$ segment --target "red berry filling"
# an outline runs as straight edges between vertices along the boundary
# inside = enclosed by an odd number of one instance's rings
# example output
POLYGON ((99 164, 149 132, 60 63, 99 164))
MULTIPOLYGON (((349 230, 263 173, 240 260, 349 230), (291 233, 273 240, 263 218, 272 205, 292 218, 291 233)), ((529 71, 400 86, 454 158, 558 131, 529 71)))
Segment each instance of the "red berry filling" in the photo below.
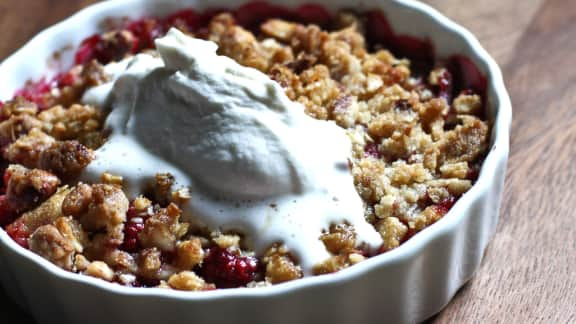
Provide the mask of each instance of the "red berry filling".
POLYGON ((253 29, 266 20, 273 17, 280 18, 289 18, 294 15, 287 9, 280 6, 274 5, 261 1, 254 1, 241 6, 235 12, 235 18, 239 24, 249 29, 253 29))
POLYGON ((154 40, 164 34, 164 28, 159 24, 157 20, 153 19, 145 19, 147 18, 130 23, 127 28, 127 29, 132 32, 133 36, 135 36, 135 41, 131 51, 132 53, 136 53, 143 49, 150 49, 155 47, 154 40))
MULTIPOLYGON (((205 27, 213 16, 223 11, 222 9, 209 9, 200 14, 191 9, 183 9, 163 19, 155 18, 145 18, 130 22, 126 28, 133 34, 134 38, 130 44, 120 44, 131 48, 120 48, 110 47, 99 34, 86 38, 80 45, 75 55, 75 64, 85 64, 94 58, 101 63, 107 63, 120 57, 127 52, 136 53, 143 49, 153 48, 155 39, 161 36, 171 27, 185 27, 191 32, 205 27)), ((423 40, 408 36, 395 34, 384 13, 378 10, 374 10, 364 13, 368 42, 372 44, 381 44, 389 48, 398 55, 412 58, 414 66, 429 66, 433 60, 434 54, 432 46, 428 40, 423 40)), ((233 12, 239 24, 247 28, 253 28, 267 19, 272 18, 280 18, 296 20, 305 23, 313 23, 325 28, 333 21, 330 12, 320 5, 312 4, 305 4, 295 9, 288 9, 282 6, 272 5, 262 1, 254 1, 243 5, 233 12)), ((485 94, 486 80, 471 60, 457 54, 449 59, 449 68, 452 75, 445 78, 444 83, 440 85, 440 96, 450 99, 456 80, 462 84, 459 88, 470 88, 476 93, 485 94), (457 73, 456 77, 452 78, 453 73, 457 73)), ((44 108, 42 104, 44 95, 56 86, 51 82, 47 82, 44 78, 36 82, 30 82, 22 89, 16 92, 15 96, 22 96, 44 108)), ((55 78, 57 88, 74 84, 73 75, 65 73, 55 78)))
POLYGON ((369 43, 373 45, 378 44, 383 45, 399 56, 404 56, 413 60, 415 64, 419 65, 430 66, 434 60, 434 50, 432 45, 429 40, 416 38, 411 36, 396 34, 390 25, 384 13, 379 10, 373 10, 365 13, 366 21, 366 36, 369 43))
POLYGON ((200 17, 194 10, 190 9, 186 9, 177 12, 169 16, 165 19, 163 24, 164 30, 168 30, 171 26, 185 26, 188 30, 193 31, 201 26, 201 22, 200 17))
POLYGON ((315 4, 304 4, 296 9, 296 13, 297 19, 303 23, 308 24, 315 24, 321 27, 325 27, 329 26, 332 19, 332 15, 323 7, 319 5, 315 4))
POLYGON ((11 223, 14 219, 14 214, 7 202, 6 199, 6 195, 0 195, 0 226, 4 226, 11 223))
POLYGON ((125 225, 124 232, 125 238, 122 247, 122 249, 128 252, 137 252, 140 246, 138 239, 138 235, 144 228, 144 223, 137 223, 130 221, 125 225))
POLYGON ((258 260, 250 256, 241 256, 226 249, 215 247, 210 249, 204 260, 201 271, 205 279, 209 282, 215 283, 218 288, 230 288, 244 286, 255 279, 256 272, 258 269, 258 260))
POLYGON ((84 64, 88 62, 94 58, 94 54, 98 43, 99 43, 102 37, 98 34, 97 34, 85 39, 81 44, 79 48, 76 53, 75 58, 75 64, 84 64))
POLYGON ((457 199, 454 197, 449 197, 439 202, 438 204, 434 205, 434 209, 435 208, 437 213, 443 216, 444 215, 448 213, 448 212, 452 207, 455 203, 457 199))
MULTIPOLYGON (((471 59, 462 55, 453 55, 448 59, 447 66, 451 72, 454 79, 455 94, 461 92, 459 91, 469 90, 476 94, 478 94, 482 97, 485 97, 487 85, 487 81, 486 78, 471 59)), ((484 104, 485 100, 483 100, 484 104)))
POLYGON ((372 157, 377 159, 381 159, 382 157, 382 155, 378 148, 378 145, 375 143, 369 142, 371 143, 367 143, 364 149, 364 156, 367 157, 372 157))
POLYGON ((24 223, 20 221, 16 221, 6 227, 6 231, 7 233, 16 243, 25 248, 28 248, 28 239, 30 235, 30 234, 28 229, 24 223))
POLYGON ((57 75, 54 79, 56 83, 57 87, 61 88, 69 86, 73 86, 76 84, 80 81, 78 75, 71 72, 66 72, 68 73, 61 73, 57 75))
POLYGON ((46 94, 50 92, 53 87, 52 82, 48 82, 44 76, 41 79, 35 82, 29 81, 26 84, 22 89, 16 91, 15 96, 19 96, 23 97, 28 100, 37 104, 42 108, 44 108, 43 102, 46 94))
POLYGON ((138 235, 144 228, 144 222, 142 218, 137 218, 137 212, 135 208, 131 205, 127 213, 127 221, 124 228, 124 240, 122 246, 122 250, 129 252, 136 252, 140 249, 140 245, 138 235))

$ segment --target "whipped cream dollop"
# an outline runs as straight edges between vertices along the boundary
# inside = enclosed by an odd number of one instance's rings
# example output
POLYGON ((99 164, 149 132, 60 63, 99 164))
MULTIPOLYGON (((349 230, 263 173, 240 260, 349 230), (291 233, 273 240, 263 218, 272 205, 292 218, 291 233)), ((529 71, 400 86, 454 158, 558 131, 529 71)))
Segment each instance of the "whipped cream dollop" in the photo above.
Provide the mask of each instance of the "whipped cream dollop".
POLYGON ((244 234, 249 247, 262 254, 272 243, 282 242, 290 249, 306 272, 330 256, 319 237, 333 223, 346 222, 354 226, 358 240, 375 249, 382 243, 380 235, 365 221, 363 204, 355 189, 349 167, 351 144, 346 132, 332 122, 313 119, 305 114, 303 106, 288 99, 281 87, 261 72, 238 64, 230 58, 216 55, 217 45, 212 42, 192 38, 172 28, 166 36, 155 41, 159 57, 143 54, 106 66, 106 72, 113 76, 114 81, 90 90, 85 94, 84 101, 110 110, 104 127, 111 133, 106 143, 95 152, 95 159, 84 172, 84 180, 97 181, 104 172, 124 176, 124 187, 133 198, 160 172, 174 175, 176 187, 189 187, 193 197, 182 206, 184 220, 224 231, 238 231, 244 234))

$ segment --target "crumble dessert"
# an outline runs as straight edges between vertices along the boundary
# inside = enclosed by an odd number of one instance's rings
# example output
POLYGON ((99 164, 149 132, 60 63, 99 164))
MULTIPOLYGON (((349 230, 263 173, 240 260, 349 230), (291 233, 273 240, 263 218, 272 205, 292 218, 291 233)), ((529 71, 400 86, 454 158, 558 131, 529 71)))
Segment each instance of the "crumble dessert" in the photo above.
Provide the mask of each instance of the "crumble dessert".
MULTIPOLYGON (((256 3, 239 10, 199 15, 188 9, 163 19, 149 18, 120 24, 107 32, 87 38, 77 51, 73 68, 49 81, 30 82, 9 101, 2 104, 0 130, 4 167, 3 194, 0 198, 0 222, 15 241, 64 269, 128 286, 161 287, 183 290, 204 290, 244 286, 255 287, 295 280, 305 275, 332 273, 394 248, 445 215, 458 198, 472 186, 488 146, 488 124, 483 119, 483 88, 478 72, 458 75, 458 71, 471 69, 465 60, 432 63, 426 55, 427 43, 393 36, 380 12, 356 13, 342 10, 333 16, 318 6, 308 5, 291 12, 260 4, 271 12, 256 19, 250 14, 256 3), (130 189, 131 176, 122 172, 93 172, 102 150, 113 141, 108 118, 118 109, 107 109, 105 100, 96 100, 98 92, 112 88, 118 70, 124 70, 135 54, 142 53, 152 60, 162 54, 155 50, 154 40, 164 35, 172 26, 191 36, 218 44, 218 54, 228 56, 241 65, 258 70, 280 85, 287 98, 302 105, 309 116, 336 125, 348 136, 350 185, 361 199, 361 217, 380 238, 375 249, 355 222, 344 221, 328 223, 314 239, 321 243, 323 259, 313 264, 306 264, 305 251, 299 251, 288 238, 258 246, 253 241, 256 234, 216 225, 208 226, 188 214, 189 206, 201 192, 187 185, 182 186, 181 177, 162 169, 141 179, 145 186, 130 189), (402 54, 418 49, 414 60, 396 57, 389 49, 402 54), (374 31, 375 26, 385 31, 380 37, 374 31)), ((338 140, 310 133, 330 146, 338 140)), ((281 207, 279 202, 270 201, 266 207, 273 211, 281 207)), ((304 215, 308 220, 323 215, 304 215)), ((116 161, 125 159, 120 153, 116 161)))

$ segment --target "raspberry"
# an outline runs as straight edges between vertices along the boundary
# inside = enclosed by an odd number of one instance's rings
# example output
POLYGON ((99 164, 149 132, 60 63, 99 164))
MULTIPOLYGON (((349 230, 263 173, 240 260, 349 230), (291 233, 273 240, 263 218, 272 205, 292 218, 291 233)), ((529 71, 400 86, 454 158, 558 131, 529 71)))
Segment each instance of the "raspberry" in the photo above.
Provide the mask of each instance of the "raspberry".
POLYGON ((297 8, 296 15, 298 20, 305 24, 315 24, 321 27, 328 27, 332 19, 331 14, 323 7, 319 5, 313 4, 304 4, 297 8))
POLYGON ((16 221, 6 227, 6 231, 7 233, 16 243, 25 248, 28 248, 28 239, 30 235, 30 234, 27 227, 24 223, 20 221, 16 221))
POLYGON ((378 149, 378 148, 377 144, 370 142, 371 143, 367 143, 364 149, 364 157, 372 157, 377 159, 381 159, 382 157, 381 153, 378 149))
POLYGON ((451 73, 447 70, 445 70, 442 74, 438 80, 438 96, 446 99, 447 102, 450 103, 452 98, 453 82, 453 78, 451 73))
POLYGON ((130 23, 126 28, 134 35, 137 40, 132 49, 132 53, 136 53, 143 49, 150 49, 155 47, 154 40, 164 34, 163 27, 155 19, 147 18, 137 20, 130 23))
POLYGON ((124 241, 122 245, 122 250, 129 252, 135 252, 139 249, 140 245, 138 239, 138 235, 144 228, 144 224, 130 221, 126 223, 124 230, 124 241))
POLYGON ((448 212, 452 207, 455 203, 457 199, 454 197, 449 197, 439 202, 438 204, 434 205, 434 209, 435 208, 437 213, 443 216, 448 213, 448 212))
POLYGON ((68 86, 73 86, 79 82, 80 81, 78 77, 78 76, 71 72, 66 72, 68 73, 61 73, 56 76, 53 81, 54 81, 59 88, 62 88, 68 86))
MULTIPOLYGON (((116 32, 104 38, 98 34, 92 36, 85 39, 81 44, 75 55, 75 64, 84 64, 94 59, 103 64, 118 60, 122 58, 127 52, 135 53, 139 50, 142 44, 140 38, 144 31, 137 28, 136 23, 131 23, 128 29, 135 34, 116 32), (136 35, 132 29, 137 30, 141 34, 136 35)), ((59 86, 74 84, 75 80, 72 75, 68 75, 64 74, 56 77, 54 80, 59 86)), ((150 32, 147 32, 147 37, 150 32)), ((153 46, 153 40, 151 40, 152 44, 153 46)))
POLYGON ((203 262, 201 273, 207 281, 215 283, 218 288, 231 288, 243 286, 254 280, 259 265, 257 258, 246 256, 241 256, 226 249, 215 247, 210 249, 203 262))
POLYGON ((98 34, 96 34, 83 40, 80 46, 75 55, 75 64, 84 64, 96 57, 95 56, 95 52, 97 46, 101 40, 101 36, 98 34))

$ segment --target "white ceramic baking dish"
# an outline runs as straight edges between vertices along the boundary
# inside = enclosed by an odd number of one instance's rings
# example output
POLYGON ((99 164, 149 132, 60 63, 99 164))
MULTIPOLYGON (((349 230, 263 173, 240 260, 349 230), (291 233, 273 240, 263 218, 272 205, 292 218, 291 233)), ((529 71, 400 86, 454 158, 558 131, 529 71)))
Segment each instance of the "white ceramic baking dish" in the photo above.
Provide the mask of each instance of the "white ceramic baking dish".
MULTIPOLYGON (((485 249, 497 223, 509 147, 509 131, 511 120, 511 106, 499 68, 473 35, 428 6, 418 2, 407 0, 388 1, 384 0, 362 1, 334 0, 330 1, 314 1, 332 9, 353 7, 357 9, 382 8, 396 33, 427 38, 433 43, 437 57, 442 58, 454 54, 462 54, 470 58, 487 77, 487 116, 493 124, 490 151, 482 167, 477 183, 455 205, 446 216, 393 251, 378 256, 335 274, 303 279, 277 286, 253 289, 236 289, 201 292, 182 292, 159 289, 128 288, 64 271, 13 242, 4 231, 0 230, 0 279, 7 292, 41 323, 329 323, 412 323, 421 321, 440 311, 479 266, 485 249)), ((0 100, 10 99, 13 93, 28 80, 51 74, 71 64, 73 50, 84 38, 98 31, 101 22, 108 17, 141 17, 147 15, 161 16, 181 8, 236 7, 245 1, 147 0, 107 1, 89 7, 66 20, 44 31, 0 64, 0 100), (57 50, 61 54, 57 62, 53 55, 57 50)), ((269 1, 290 7, 309 1, 289 0, 269 1)))

